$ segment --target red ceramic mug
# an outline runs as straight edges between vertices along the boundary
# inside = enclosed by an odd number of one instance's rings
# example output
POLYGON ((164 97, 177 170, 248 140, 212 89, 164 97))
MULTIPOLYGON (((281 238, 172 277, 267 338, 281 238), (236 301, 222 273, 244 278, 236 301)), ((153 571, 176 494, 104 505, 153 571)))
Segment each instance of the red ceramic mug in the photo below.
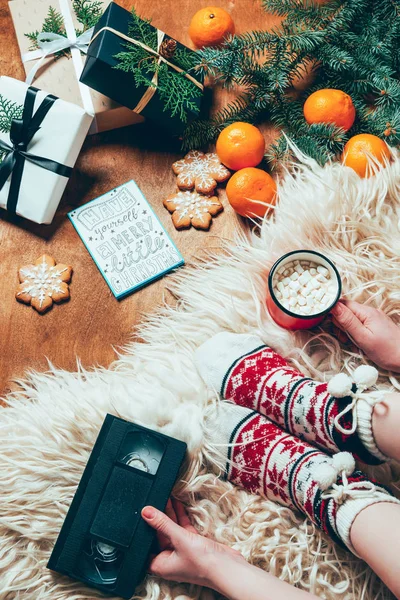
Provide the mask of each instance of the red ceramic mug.
POLYGON ((268 285, 267 306, 270 314, 274 321, 283 328, 291 330, 310 329, 319 325, 340 298, 342 287, 340 276, 335 264, 319 252, 308 250, 299 250, 287 253, 275 262, 270 271, 268 279, 268 285), (322 312, 316 314, 306 315, 297 314, 284 307, 277 298, 274 292, 274 277, 277 270, 293 260, 303 260, 312 261, 318 265, 324 266, 329 271, 332 281, 336 282, 337 290, 335 297, 331 304, 325 308, 322 312))

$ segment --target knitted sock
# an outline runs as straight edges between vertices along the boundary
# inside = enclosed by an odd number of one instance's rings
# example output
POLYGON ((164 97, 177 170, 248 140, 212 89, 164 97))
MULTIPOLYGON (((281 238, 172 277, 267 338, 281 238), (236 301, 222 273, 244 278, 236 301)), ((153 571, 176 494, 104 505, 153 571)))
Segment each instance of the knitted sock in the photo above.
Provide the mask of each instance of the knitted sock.
POLYGON ((344 545, 356 555, 350 539, 350 530, 355 517, 367 506, 380 502, 400 503, 384 486, 368 480, 360 471, 355 471, 355 460, 349 452, 342 452, 330 457, 307 443, 285 432, 279 427, 255 411, 227 402, 220 402, 217 418, 209 419, 209 426, 214 429, 212 439, 215 446, 227 479, 233 483, 269 499, 302 512, 335 541, 344 545))
POLYGON ((197 366, 207 385, 220 393, 222 397, 242 406, 252 408, 266 416, 284 429, 330 453, 342 450, 351 452, 356 458, 368 464, 378 464, 388 458, 377 448, 372 431, 372 414, 374 405, 382 399, 382 392, 365 392, 376 383, 378 372, 374 367, 360 366, 354 371, 353 380, 344 374, 337 375, 328 383, 317 382, 303 375, 272 349, 265 346, 257 336, 223 332, 210 339, 196 351, 197 366))

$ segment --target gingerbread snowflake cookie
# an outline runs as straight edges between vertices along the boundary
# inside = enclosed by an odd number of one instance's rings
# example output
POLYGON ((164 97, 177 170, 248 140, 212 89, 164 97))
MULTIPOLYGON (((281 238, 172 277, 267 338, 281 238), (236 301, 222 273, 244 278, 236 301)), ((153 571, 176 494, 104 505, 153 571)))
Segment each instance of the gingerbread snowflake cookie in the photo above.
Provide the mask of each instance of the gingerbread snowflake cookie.
POLYGON ((172 220, 176 229, 183 229, 193 227, 204 230, 208 230, 212 222, 212 218, 223 210, 223 206, 216 196, 206 196, 201 194, 196 191, 187 191, 179 190, 168 197, 164 202, 164 206, 172 215, 172 220))
POLYGON ((197 151, 190 151, 183 159, 179 160, 172 165, 172 169, 177 176, 177 184, 180 189, 186 190, 190 190, 194 188, 197 192, 204 194, 211 194, 218 184, 230 178, 231 173, 220 161, 216 153, 205 153, 197 151))
POLYGON ((35 263, 21 267, 18 272, 20 283, 16 293, 16 299, 22 303, 29 304, 40 313, 43 313, 50 309, 54 302, 58 303, 69 299, 70 296, 68 283, 70 282, 72 274, 72 267, 62 264, 56 264, 55 260, 51 256, 43 255, 35 263))

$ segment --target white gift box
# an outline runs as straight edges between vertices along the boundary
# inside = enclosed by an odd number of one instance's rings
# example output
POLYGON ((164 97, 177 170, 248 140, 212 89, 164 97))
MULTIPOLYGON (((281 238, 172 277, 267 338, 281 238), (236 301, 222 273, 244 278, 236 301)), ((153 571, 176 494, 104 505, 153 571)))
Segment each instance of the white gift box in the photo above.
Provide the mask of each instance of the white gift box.
MULTIPOLYGON (((58 163, 73 168, 93 119, 92 115, 87 114, 84 109, 74 104, 57 99, 51 107, 26 149, 26 153, 58 163)), ((32 162, 27 158, 24 163, 17 204, 15 210, 16 214, 40 224, 48 224, 52 221, 68 181, 68 177, 57 174, 32 162)), ((0 92, 3 108, 6 101, 23 107, 29 86, 22 82, 5 76, 0 76, 0 92)), ((0 207, 6 209, 9 201, 9 195, 13 172, 8 178, 0 192, 0 207)), ((38 91, 35 99, 33 116, 49 94, 43 91, 38 91)), ((0 140, 12 147, 9 132, 4 132, 0 126, 0 140)), ((5 117, 2 113, 0 107, 0 117, 5 117)), ((0 161, 0 173, 3 165, 0 161)))

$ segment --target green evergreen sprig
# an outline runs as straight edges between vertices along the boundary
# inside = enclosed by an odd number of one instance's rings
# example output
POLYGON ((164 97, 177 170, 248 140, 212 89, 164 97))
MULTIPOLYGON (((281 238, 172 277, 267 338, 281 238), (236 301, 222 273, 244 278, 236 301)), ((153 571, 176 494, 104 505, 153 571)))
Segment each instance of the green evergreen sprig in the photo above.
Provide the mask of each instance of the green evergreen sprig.
MULTIPOLYGON (((163 110, 173 117, 177 116, 183 123, 187 123, 189 112, 199 110, 195 99, 201 96, 201 90, 185 77, 186 73, 195 68, 197 61, 195 53, 183 48, 177 48, 171 61, 183 70, 182 74, 176 71, 143 48, 129 42, 123 45, 125 49, 114 57, 119 61, 115 68, 132 74, 135 81, 136 86, 155 87, 163 104, 163 110), (152 82, 155 75, 157 75, 157 83, 152 82)), ((151 20, 139 18, 133 7, 131 21, 129 27, 129 36, 140 41, 154 50, 157 51, 157 30, 151 26, 151 20)))
POLYGON ((282 130, 282 134, 268 150, 267 156, 273 166, 291 156, 286 135, 304 151, 322 164, 339 154, 348 138, 358 133, 372 133, 386 140, 390 145, 397 146, 400 142, 400 5, 398 0, 330 0, 322 5, 310 0, 261 0, 264 10, 283 17, 281 26, 270 31, 253 31, 230 37, 221 48, 205 48, 198 53, 198 68, 225 87, 238 89, 238 98, 207 121, 197 121, 189 125, 184 136, 183 148, 203 147, 215 140, 222 128, 238 119, 255 123, 267 120, 282 130), (352 96, 357 112, 357 118, 351 130, 346 132, 330 124, 308 125, 304 119, 303 106, 308 95, 322 88, 340 89, 352 96), (294 91, 293 84, 311 64, 316 70, 316 77, 311 87, 304 92, 294 91))
MULTIPOLYGON (((0 94, 0 133, 8 133, 10 132, 13 119, 21 119, 23 112, 23 106, 6 98, 4 95, 0 94)), ((6 153, 0 150, 0 164, 4 158, 6 153)))
MULTIPOLYGON (((73 0, 72 5, 78 21, 82 27, 76 29, 76 35, 79 36, 87 30, 96 25, 103 13, 102 2, 99 0, 73 0)), ((40 33, 53 33, 67 37, 66 34, 63 17, 54 7, 50 6, 46 17, 43 23, 41 31, 37 30, 24 35, 31 41, 31 50, 38 49, 38 44, 37 39, 40 33)), ((70 55, 70 50, 59 51, 55 56, 57 58, 70 55)))
POLYGON ((77 18, 78 22, 82 24, 83 30, 81 33, 95 26, 101 17, 103 13, 103 6, 101 0, 73 0, 73 8, 77 18))

